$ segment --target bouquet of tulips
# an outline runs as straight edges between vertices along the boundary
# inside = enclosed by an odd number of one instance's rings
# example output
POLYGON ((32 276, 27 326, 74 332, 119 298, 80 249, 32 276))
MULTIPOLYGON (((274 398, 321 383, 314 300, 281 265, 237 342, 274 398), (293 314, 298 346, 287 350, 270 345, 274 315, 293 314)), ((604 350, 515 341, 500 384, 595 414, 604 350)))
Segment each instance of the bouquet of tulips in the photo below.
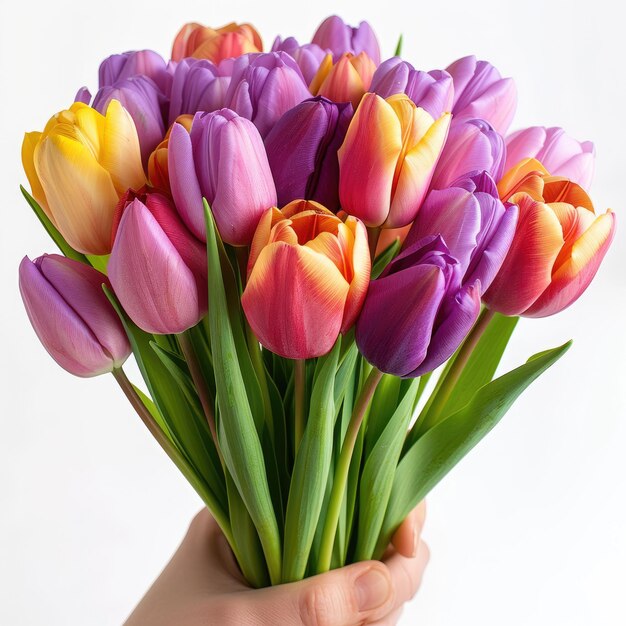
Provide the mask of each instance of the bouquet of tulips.
POLYGON ((233 24, 217 29, 187 23, 177 35, 169 62, 148 49, 114 55, 102 61, 95 98, 83 87, 72 105, 51 117, 43 131, 25 134, 22 156, 31 191, 22 193, 62 253, 22 260, 19 271, 21 293, 33 327, 49 353, 66 371, 85 377, 111 372, 152 435, 203 499, 224 532, 248 582, 257 587, 297 580, 355 561, 381 557, 395 529, 422 498, 499 421, 520 393, 566 351, 569 344, 537 354, 514 370, 493 379, 519 316, 536 318, 555 314, 574 302, 590 284, 613 238, 616 218, 610 211, 597 216, 587 192, 594 164, 593 144, 576 142, 559 128, 532 127, 507 135, 517 102, 514 84, 487 62, 465 57, 443 70, 419 71, 397 54, 382 63, 377 39, 367 22, 355 28, 332 16, 320 25, 310 44, 278 37, 268 53, 253 26, 233 24), (121 366, 132 353, 144 381, 130 382, 121 366))

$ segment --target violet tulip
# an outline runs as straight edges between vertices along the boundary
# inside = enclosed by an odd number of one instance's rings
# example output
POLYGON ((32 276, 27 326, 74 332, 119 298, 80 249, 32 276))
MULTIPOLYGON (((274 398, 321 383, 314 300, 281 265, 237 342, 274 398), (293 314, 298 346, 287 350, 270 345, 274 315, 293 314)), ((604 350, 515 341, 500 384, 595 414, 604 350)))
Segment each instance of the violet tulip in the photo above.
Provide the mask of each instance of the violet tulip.
POLYGON ((168 146, 168 165, 171 191, 181 217, 196 237, 206 241, 203 197, 207 200, 213 212, 220 235, 225 242, 237 246, 247 245, 251 242, 259 219, 267 209, 277 204, 276 190, 264 146, 259 132, 252 122, 228 109, 209 113, 199 113, 195 115, 190 134, 181 124, 173 124, 168 146))
POLYGON ((126 312, 139 327, 149 333, 168 334, 179 333, 196 324, 206 312, 207 302, 207 262, 205 246, 186 229, 169 198, 159 193, 136 195, 130 192, 119 204, 114 224, 114 242, 108 266, 108 274, 115 293, 126 312))
POLYGON ((182 60, 177 64, 173 74, 173 79, 170 97, 169 118, 169 126, 181 115, 213 111, 223 108, 227 89, 230 83, 230 63, 226 60, 217 65, 205 59, 198 59, 188 58, 182 60))
POLYGON ((163 58, 157 53, 151 50, 140 50, 111 55, 102 62, 99 68, 99 87, 110 86, 120 81, 138 76, 146 76, 154 81, 164 94, 168 95, 171 82, 171 75, 163 58))
POLYGON ((275 181, 279 206, 283 206, 296 199, 305 199, 314 200, 335 212, 339 209, 338 187, 339 167, 337 152, 343 141, 353 113, 351 103, 336 104, 321 96, 301 103, 283 115, 266 138, 265 144, 269 163, 275 181))
POLYGON ((594 144, 589 141, 579 142, 570 136, 562 128, 534 126, 518 131, 506 137, 507 153, 505 172, 527 157, 534 158, 541 162, 552 175, 565 177, 577 183, 583 188, 588 189, 593 179, 595 160, 595 151, 594 144))
POLYGON ((484 120, 476 119, 457 121, 453 119, 450 130, 432 179, 432 188, 437 189, 446 188, 456 180, 476 171, 487 171, 497 182, 502 176, 506 154, 504 139, 484 120))
POLYGON ((22 298, 31 323, 40 340, 53 359, 68 372, 81 377, 90 377, 109 372, 121 366, 130 354, 131 347, 119 318, 103 290, 102 285, 110 285, 105 275, 85 264, 59 255, 42 255, 33 262, 25 256, 19 267, 19 286, 22 298))
POLYGON ((503 204, 499 198, 496 184, 486 171, 455 182, 450 188, 430 191, 405 241, 405 248, 431 235, 441 235, 450 253, 460 264, 463 285, 479 281, 482 294, 488 289, 502 265, 511 245, 516 229, 518 210, 517 206, 509 203, 503 204))
POLYGON ((315 76, 326 53, 321 47, 314 43, 309 43, 300 45, 294 37, 289 37, 284 40, 277 36, 270 51, 274 52, 283 51, 290 55, 297 63, 302 73, 307 85, 309 85, 315 76))
POLYGON ((361 352, 368 361, 383 372, 406 378, 418 377, 433 370, 447 360, 456 350, 475 322, 480 311, 480 280, 462 284, 463 269, 461 263, 453 257, 442 237, 437 235, 424 238, 406 247, 385 269, 378 279, 372 280, 356 327, 356 341, 361 352))
POLYGON ((150 155, 161 141, 165 133, 164 112, 166 101, 165 97, 154 81, 145 76, 137 76, 120 80, 110 85, 101 87, 93 101, 92 107, 104 115, 111 100, 118 100, 131 116, 135 125, 140 146, 142 162, 146 168, 150 155))
POLYGON ((454 83, 454 100, 452 112, 455 120, 480 118, 485 120, 493 126, 503 136, 509 128, 515 112, 517 101, 517 95, 513 78, 502 78, 498 70, 492 65, 486 61, 478 61, 475 56, 467 56, 456 61, 446 68, 448 73, 452 76, 454 83))
POLYGON ((335 59, 348 52, 357 55, 363 51, 373 60, 376 65, 380 65, 380 50, 377 38, 371 26, 366 21, 362 21, 357 28, 347 25, 339 16, 330 16, 321 23, 313 37, 312 42, 325 50, 330 50, 335 59))
POLYGON ((279 118, 287 111, 311 96, 304 78, 296 61, 284 52, 265 53, 244 55, 234 60, 231 81, 225 97, 225 106, 253 122, 264 138, 279 118))
POLYGON ((369 90, 385 98, 400 93, 406 94, 418 106, 424 109, 434 118, 440 117, 444 112, 451 111, 452 107, 454 91, 452 78, 448 72, 441 70, 433 70, 429 72, 417 70, 408 62, 398 57, 392 57, 381 64, 374 74, 369 90))

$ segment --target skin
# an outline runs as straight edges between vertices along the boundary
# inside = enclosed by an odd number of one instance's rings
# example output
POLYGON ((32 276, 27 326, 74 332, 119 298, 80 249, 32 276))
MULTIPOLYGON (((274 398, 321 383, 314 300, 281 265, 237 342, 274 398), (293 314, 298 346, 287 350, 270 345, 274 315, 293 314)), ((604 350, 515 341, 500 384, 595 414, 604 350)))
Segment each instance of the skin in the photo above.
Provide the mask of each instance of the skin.
POLYGON ((420 538, 425 516, 425 506, 422 502, 409 516, 395 534, 383 561, 368 561, 350 565, 298 582, 262 589, 251 589, 244 581, 225 538, 206 508, 197 514, 177 551, 126 622, 124 626, 292 626, 359 626, 364 625, 391 626, 397 624, 404 604, 414 596, 420 585, 429 557, 429 548, 420 538))

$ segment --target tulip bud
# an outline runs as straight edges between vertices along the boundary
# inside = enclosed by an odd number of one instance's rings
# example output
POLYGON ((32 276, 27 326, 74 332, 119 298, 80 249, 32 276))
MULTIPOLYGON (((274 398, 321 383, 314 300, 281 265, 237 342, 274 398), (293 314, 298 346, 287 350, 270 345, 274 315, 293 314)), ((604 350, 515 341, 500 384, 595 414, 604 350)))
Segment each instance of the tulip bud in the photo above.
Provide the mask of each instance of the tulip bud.
POLYGON ((253 122, 263 137, 267 135, 279 118, 287 111, 302 101, 311 97, 303 76, 295 60, 283 52, 272 52, 255 55, 246 55, 237 59, 233 64, 232 77, 225 99, 225 106, 253 122))
POLYGON ((308 199, 316 201, 333 211, 337 211, 339 207, 338 191, 339 167, 337 152, 343 141, 353 113, 352 107, 349 103, 335 104, 324 98, 319 97, 304 101, 283 115, 269 134, 265 142, 268 159, 276 186, 279 205, 283 206, 296 199, 308 199))
POLYGON ((250 121, 227 109, 209 113, 199 113, 195 116, 190 135, 180 124, 174 124, 170 137, 168 155, 169 176, 172 193, 176 206, 183 220, 198 239, 206 240, 203 204, 202 199, 206 198, 213 212, 220 235, 225 242, 235 246, 248 245, 251 241, 260 217, 267 209, 276 205, 276 191, 264 146, 258 131, 250 121))
POLYGON ((137 133, 141 150, 142 163, 146 166, 150 155, 162 139, 165 132, 165 128, 163 111, 166 103, 166 99, 152 79, 145 76, 137 76, 118 81, 112 85, 100 88, 93 101, 93 108, 105 115, 110 102, 114 100, 119 101, 132 117, 137 133))
POLYGON ((358 27, 351 27, 337 16, 330 16, 321 23, 313 37, 312 42, 325 50, 330 50, 336 59, 347 52, 357 55, 364 51, 373 61, 377 67, 380 63, 380 50, 378 41, 372 28, 366 21, 362 21, 358 27))
MULTIPOLYGON (((148 163, 148 177, 150 185, 157 190, 161 191, 167 195, 171 195, 171 190, 169 180, 168 153, 169 142, 172 126, 170 126, 163 140, 159 144, 150 156, 148 163)), ((193 119, 193 115, 181 115, 174 122, 182 125, 190 133, 193 119)))
POLYGON ((534 158, 541 162, 552 175, 565 177, 585 188, 589 187, 593 178, 595 159, 595 149, 593 143, 588 141, 579 142, 567 135, 563 129, 556 127, 549 128, 537 126, 518 131, 506 137, 507 153, 505 172, 526 158, 534 158))
POLYGON ((504 140, 487 122, 477 119, 453 121, 444 147, 433 176, 431 186, 435 189, 442 189, 450 186, 455 180, 465 177, 472 172, 487 171, 495 180, 499 180, 502 175, 506 152, 504 140))
POLYGON ((195 23, 188 23, 180 30, 175 39, 172 51, 172 61, 180 61, 188 56, 200 59, 206 59, 214 63, 218 63, 224 59, 240 56, 249 53, 262 51, 262 42, 260 36, 253 26, 249 24, 241 24, 231 23, 216 29, 195 23))
POLYGON ((25 307, 32 325, 40 340, 53 359, 68 372, 81 377, 90 377, 109 372, 121 366, 130 354, 131 347, 119 318, 102 289, 102 284, 109 285, 107 277, 86 264, 57 255, 43 255, 32 262, 25 256, 19 267, 19 287, 25 307))
POLYGON ((385 98, 401 93, 406 94, 417 106, 426 110, 432 117, 437 118, 452 109, 454 91, 452 78, 446 71, 438 70, 427 72, 415 70, 411 64, 397 57, 392 57, 379 66, 373 76, 371 85, 369 90, 385 98))
POLYGON ((544 317, 560 312, 577 300, 591 283, 613 239, 615 231, 615 215, 610 210, 598 217, 587 195, 579 186, 564 178, 552 177, 541 171, 541 164, 529 159, 504 176, 499 187, 505 198, 519 206, 519 220, 510 250, 500 270, 484 298, 488 307, 505 315, 520 315, 528 317, 544 317))
POLYGON ((111 86, 121 81, 138 76, 144 76, 153 80, 164 95, 168 95, 171 82, 171 76, 166 63, 160 55, 150 50, 141 50, 112 55, 105 59, 101 64, 99 70, 99 87, 111 86))
POLYGON ((342 208, 348 213, 358 217, 369 227, 398 228, 411 223, 415 218, 429 187, 432 176, 447 135, 450 122, 450 114, 444 114, 436 121, 424 110, 415 106, 407 96, 399 94, 384 100, 375 94, 368 93, 364 97, 351 122, 344 142, 339 151, 340 176, 339 193, 342 208))
POLYGON ((363 96, 369 89, 376 67, 372 60, 363 52, 356 56, 350 53, 344 54, 333 64, 331 55, 327 55, 322 62, 318 71, 310 85, 310 89, 313 94, 323 96, 335 102, 351 102, 355 110, 363 96))
POLYGON ((291 36, 284 40, 277 36, 272 47, 272 52, 285 52, 291 56, 297 63, 303 75, 306 84, 309 85, 315 76, 326 54, 324 50, 314 43, 300 45, 296 39, 291 36))
POLYGON ((73 248, 85 254, 102 255, 110 252, 110 237, 113 214, 120 197, 130 188, 139 188, 145 184, 145 176, 142 166, 139 142, 132 118, 117 100, 111 100, 104 115, 81 103, 74 103, 69 110, 62 111, 50 119, 42 133, 27 133, 22 146, 22 161, 34 195, 54 225, 73 248))
POLYGON ((508 129, 514 116, 517 103, 517 95, 515 85, 511 78, 502 78, 498 70, 487 61, 477 61, 475 56, 469 56, 457 60, 447 68, 447 72, 452 76, 454 84, 454 102, 452 111, 455 121, 476 118, 485 120, 498 132, 503 136, 508 129))
POLYGON ((223 108, 227 89, 230 83, 230 74, 228 62, 223 62, 217 65, 202 59, 187 58, 182 60, 177 64, 173 74, 173 79, 170 99, 169 118, 170 126, 180 116, 184 114, 194 114, 198 112, 209 112, 223 108))
POLYGON ((417 241, 403 250, 385 269, 379 278, 371 281, 365 302, 356 326, 356 342, 363 356, 381 371, 406 378, 418 377, 433 370, 447 360, 456 350, 475 322, 480 311, 480 284, 478 280, 464 285, 462 281, 462 266, 452 255, 440 235, 417 241))
POLYGON ((254 237, 249 263, 248 281, 242 297, 243 309, 254 333, 266 348, 284 357, 295 359, 315 358, 329 352, 340 333, 344 333, 351 328, 359 312, 367 290, 371 266, 365 227, 359 220, 349 216, 344 223, 335 215, 315 202, 294 201, 281 210, 273 209, 263 215, 254 237))
POLYGON ((149 333, 168 334, 180 333, 196 324, 207 311, 207 262, 205 246, 188 231, 180 219, 171 201, 160 193, 151 193, 138 195, 130 193, 119 203, 113 230, 114 243, 108 266, 108 274, 115 293, 126 312, 139 327, 149 333))

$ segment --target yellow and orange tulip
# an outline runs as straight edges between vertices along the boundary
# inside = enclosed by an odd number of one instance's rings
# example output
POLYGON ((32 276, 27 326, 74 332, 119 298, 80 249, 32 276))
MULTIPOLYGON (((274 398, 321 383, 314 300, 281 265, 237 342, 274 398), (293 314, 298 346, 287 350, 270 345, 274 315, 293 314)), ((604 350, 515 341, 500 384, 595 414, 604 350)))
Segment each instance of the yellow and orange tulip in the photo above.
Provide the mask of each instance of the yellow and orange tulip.
POLYGON ((529 317, 544 317, 562 311, 580 297, 595 275, 613 239, 615 230, 615 215, 610 210, 597 216, 590 198, 580 186, 565 178, 550 175, 541 163, 533 159, 525 159, 506 173, 497 186, 502 199, 518 205, 519 217, 517 228, 510 250, 498 274, 483 299, 490 308, 506 315, 521 315, 529 317))
POLYGON ((436 121, 423 109, 418 107, 404 94, 393 95, 385 100, 374 93, 367 93, 363 98, 348 129, 345 141, 339 151, 340 178, 339 187, 341 206, 346 212, 359 218, 369 227, 400 228, 409 224, 414 220, 428 190, 433 173, 447 137, 451 116, 446 112, 436 121))
POLYGON ((344 221, 318 203, 312 201, 296 200, 281 209, 271 209, 261 218, 252 243, 248 269, 248 281, 241 301, 250 325, 262 344, 272 351, 285 357, 299 359, 318 357, 329 352, 339 335, 352 327, 361 308, 368 288, 371 267, 366 230, 361 221, 350 216, 344 221))
POLYGON ((217 64, 223 59, 240 56, 244 54, 262 51, 262 41, 260 35, 252 25, 232 23, 216 29, 196 23, 188 23, 180 30, 175 39, 172 51, 172 60, 177 61, 187 57, 192 57, 202 59, 207 59, 217 64))
POLYGON ((22 162, 34 196, 55 226, 71 246, 82 253, 100 255, 109 253, 111 248, 111 228, 115 207, 121 196, 130 188, 141 188, 145 183, 145 175, 142 166, 139 142, 135 126, 131 116, 118 101, 112 99, 104 115, 82 103, 76 102, 67 110, 62 111, 51 118, 42 132, 26 133, 22 147, 22 162))

